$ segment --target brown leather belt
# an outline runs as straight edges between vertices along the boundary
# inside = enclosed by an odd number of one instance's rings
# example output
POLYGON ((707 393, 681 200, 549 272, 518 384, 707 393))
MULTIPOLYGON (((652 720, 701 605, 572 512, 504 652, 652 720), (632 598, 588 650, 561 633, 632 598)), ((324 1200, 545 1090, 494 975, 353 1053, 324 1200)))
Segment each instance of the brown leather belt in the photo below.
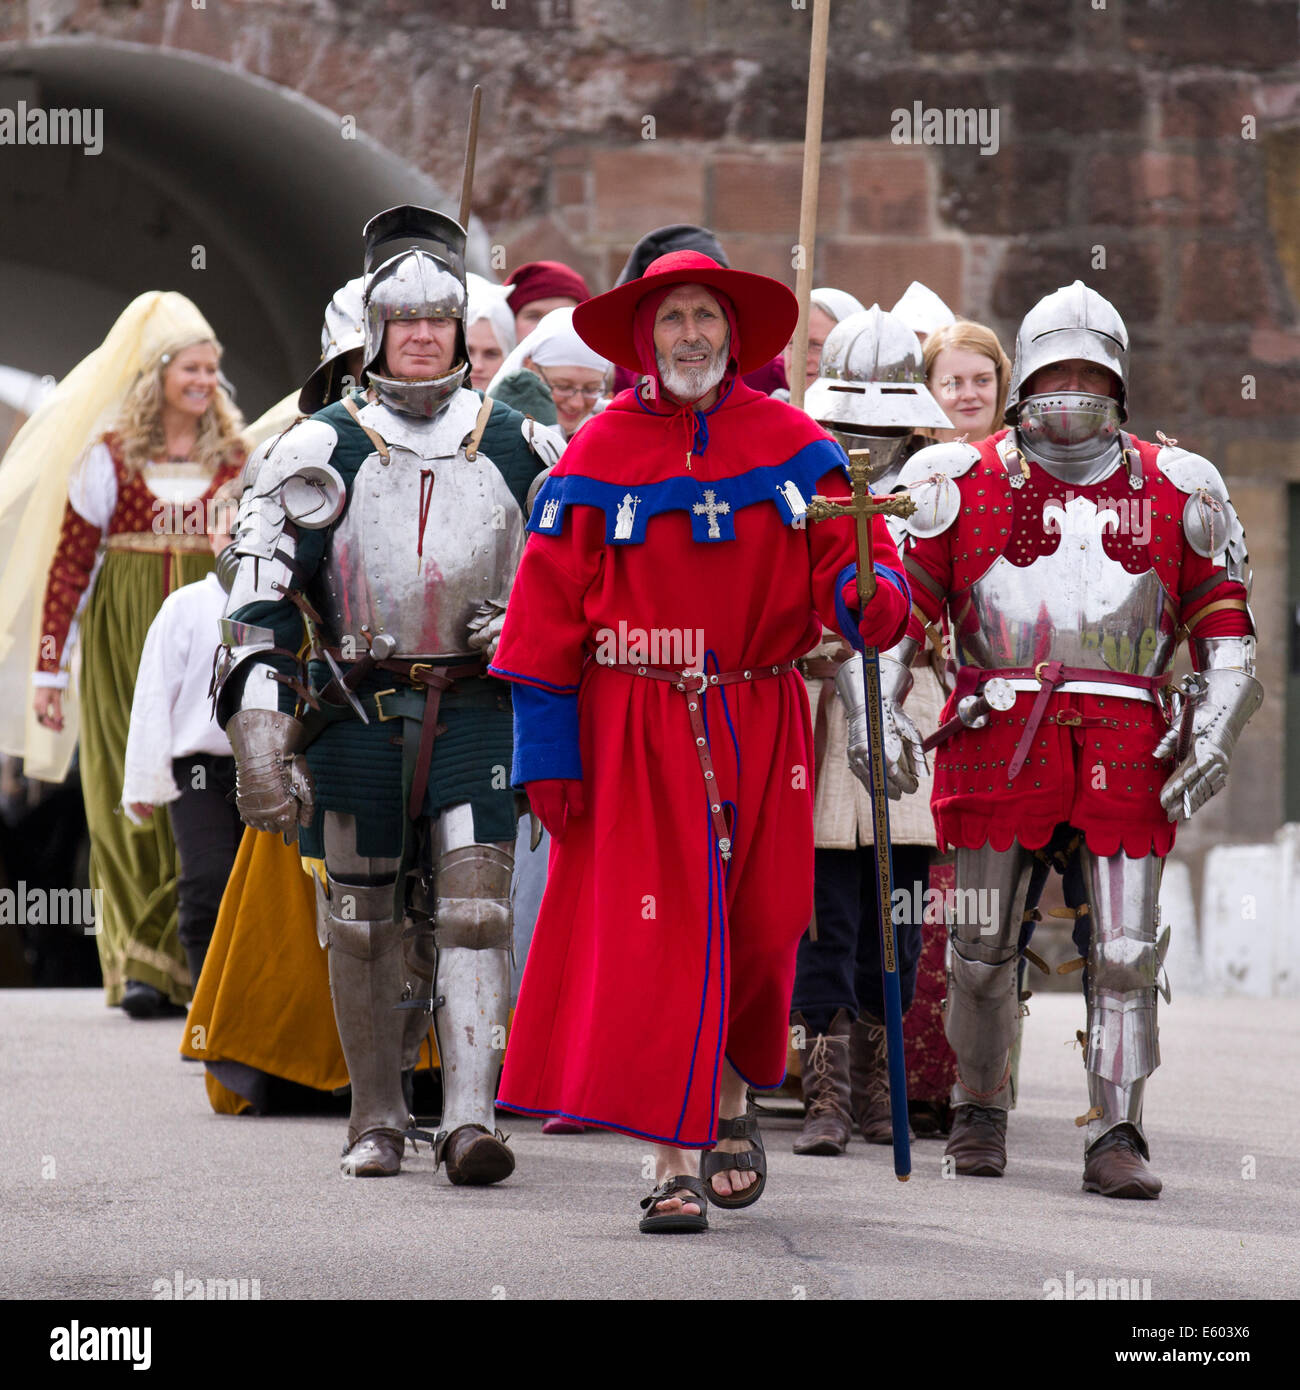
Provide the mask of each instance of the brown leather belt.
POLYGON ((829 656, 811 656, 800 658, 796 664, 805 679, 821 681, 814 727, 814 792, 815 796, 822 773, 829 736, 829 709, 835 690, 834 679, 838 671, 852 653, 846 643, 836 650, 844 654, 829 656))
MULTIPOLYGON (((988 668, 964 667, 959 671, 953 699, 958 702, 967 695, 977 693, 987 681, 995 677, 1010 679, 1036 679, 1039 683, 1038 694, 1008 768, 1008 782, 1014 781, 1027 759, 1033 739, 1045 715, 1048 702, 1059 686, 1066 682, 1075 681, 1121 686, 1153 692, 1168 685, 1168 675, 1149 677, 1101 669, 1067 666, 1058 661, 1043 661, 1033 667, 1011 668, 988 668)), ((946 722, 937 733, 945 738, 965 727, 957 717, 946 722)))
POLYGON ((638 664, 606 662, 597 657, 598 663, 618 672, 669 682, 685 696, 696 750, 709 799, 710 811, 721 857, 725 861, 731 858, 731 829, 727 821, 709 748, 703 712, 704 696, 708 689, 787 674, 795 669, 795 660, 736 671, 710 674, 699 671, 684 671, 638 664))
MULTIPOLYGON (((470 663, 447 665, 410 658, 394 657, 375 663, 374 669, 389 672, 416 689, 423 689, 425 693, 420 723, 420 731, 407 807, 410 819, 418 819, 422 810, 434 743, 439 732, 437 720, 442 693, 452 687, 457 680, 479 677, 485 674, 486 664, 482 658, 470 663)), ((414 712, 384 712, 383 698, 399 694, 395 687, 373 693, 373 698, 380 723, 401 717, 410 717, 414 712)))

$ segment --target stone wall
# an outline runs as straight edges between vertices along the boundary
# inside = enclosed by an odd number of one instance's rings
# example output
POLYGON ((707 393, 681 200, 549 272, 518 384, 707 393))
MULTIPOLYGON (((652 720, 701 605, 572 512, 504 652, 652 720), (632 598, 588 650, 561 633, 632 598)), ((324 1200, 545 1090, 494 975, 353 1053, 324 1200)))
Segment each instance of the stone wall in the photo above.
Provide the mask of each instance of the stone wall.
MULTIPOLYGON (((1282 819, 1287 482, 1300 482, 1300 4, 1293 0, 835 0, 815 279, 889 304, 912 277, 926 281, 961 312, 995 325, 1009 347, 1016 321, 1039 295, 1080 276, 1116 302, 1133 334, 1133 428, 1149 438, 1158 427, 1224 465, 1256 552, 1263 675, 1273 692, 1251 731, 1228 793, 1211 803, 1184 842, 1193 851, 1224 839, 1268 838, 1282 819), (967 108, 998 119, 996 154, 968 144, 895 143, 896 113, 967 108)), ((458 186, 463 122, 473 81, 486 85, 475 206, 505 267, 540 256, 571 260, 603 289, 640 233, 668 221, 701 221, 717 230, 735 263, 793 281, 810 12, 797 0, 194 0, 0 0, 0 41, 79 33, 199 52, 319 101, 450 187, 458 186)))

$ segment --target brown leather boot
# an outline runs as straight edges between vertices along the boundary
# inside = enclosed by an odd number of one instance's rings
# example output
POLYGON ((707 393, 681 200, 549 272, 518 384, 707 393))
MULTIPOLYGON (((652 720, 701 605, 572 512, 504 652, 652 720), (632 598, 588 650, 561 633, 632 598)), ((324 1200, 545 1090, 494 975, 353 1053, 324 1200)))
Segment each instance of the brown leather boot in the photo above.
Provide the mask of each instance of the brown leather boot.
POLYGON ((954 1159, 958 1175, 1001 1177, 1006 1165, 1006 1141, 1007 1111, 970 1103, 953 1107, 951 1133, 944 1156, 954 1159))
POLYGON ((515 1165, 513 1154, 506 1144, 506 1137, 499 1130, 493 1135, 481 1124, 464 1124, 451 1132, 441 1150, 440 1157, 446 1165, 448 1179, 455 1185, 488 1185, 502 1180, 513 1172, 515 1165))
MULTIPOLYGON (((794 1154, 832 1156, 844 1153, 851 1136, 849 1061, 850 1018, 847 1010, 840 1009, 832 1018, 827 1034, 812 1036, 808 1050, 804 1054, 802 1079, 806 1110, 803 1128, 793 1147, 794 1154)), ((802 1015, 795 1013, 791 1023, 806 1027, 802 1015)))
POLYGON ((876 1144, 891 1144, 893 1140, 885 1025, 867 1012, 852 1023, 850 1035, 850 1067, 853 1119, 866 1142, 876 1144))
POLYGON ((1115 1198, 1156 1199, 1162 1188, 1162 1182, 1150 1169, 1146 1161, 1148 1155, 1145 1143, 1136 1130, 1124 1123, 1111 1130, 1095 1143, 1085 1156, 1083 1190, 1115 1198))

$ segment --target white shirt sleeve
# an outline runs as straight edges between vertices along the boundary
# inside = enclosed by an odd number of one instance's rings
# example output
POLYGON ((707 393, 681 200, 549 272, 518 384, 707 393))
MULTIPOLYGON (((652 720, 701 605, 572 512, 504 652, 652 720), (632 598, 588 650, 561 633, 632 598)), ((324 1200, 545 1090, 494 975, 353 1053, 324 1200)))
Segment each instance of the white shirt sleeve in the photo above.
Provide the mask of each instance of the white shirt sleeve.
POLYGON ((117 496, 117 477, 111 454, 107 446, 101 441, 90 448, 73 471, 69 481, 69 499, 75 511, 88 522, 107 533, 116 506, 117 496))
POLYGON ((185 630, 177 631, 172 619, 176 609, 170 600, 184 591, 179 590, 164 603, 147 633, 136 678, 124 764, 122 804, 132 822, 141 823, 129 810, 132 803, 146 803, 157 806, 176 800, 180 794, 172 774, 172 713, 184 668, 184 654, 176 652, 178 640, 189 646, 185 630))
POLYGON ((213 572, 202 580, 175 591, 165 600, 146 637, 135 686, 124 769, 122 803, 129 819, 131 801, 159 805, 178 799, 182 793, 175 783, 172 760, 199 754, 231 758, 231 744, 213 716, 208 692, 215 650, 219 642, 218 622, 223 614, 227 596, 213 572))

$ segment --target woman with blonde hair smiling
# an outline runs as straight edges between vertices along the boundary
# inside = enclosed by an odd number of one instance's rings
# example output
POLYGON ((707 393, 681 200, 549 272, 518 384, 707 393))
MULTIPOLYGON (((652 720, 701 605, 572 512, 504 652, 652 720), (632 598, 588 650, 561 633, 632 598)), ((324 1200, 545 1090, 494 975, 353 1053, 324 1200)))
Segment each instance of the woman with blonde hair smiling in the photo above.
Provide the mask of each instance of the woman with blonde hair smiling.
POLYGON ((148 292, 129 304, 101 346, 74 368, 13 441, 0 472, 0 555, 8 544, 0 610, 0 748, 24 756, 28 775, 59 782, 67 772, 79 731, 81 776, 91 843, 90 875, 100 914, 95 926, 107 999, 135 1018, 157 1016, 187 1002, 191 987, 177 930, 177 856, 168 816, 136 827, 116 811, 121 797, 125 748, 135 682, 146 633, 167 594, 213 568, 202 514, 216 489, 239 473, 244 457, 237 436, 242 423, 219 377, 220 347, 210 326, 189 299, 170 292, 148 292), (16 687, 21 664, 37 689, 30 702, 16 687))
POLYGON ((995 333, 984 325, 962 319, 934 330, 925 340, 923 355, 927 386, 953 424, 953 429, 933 431, 938 443, 963 438, 975 443, 1000 429, 1008 390, 1011 364, 995 333))

